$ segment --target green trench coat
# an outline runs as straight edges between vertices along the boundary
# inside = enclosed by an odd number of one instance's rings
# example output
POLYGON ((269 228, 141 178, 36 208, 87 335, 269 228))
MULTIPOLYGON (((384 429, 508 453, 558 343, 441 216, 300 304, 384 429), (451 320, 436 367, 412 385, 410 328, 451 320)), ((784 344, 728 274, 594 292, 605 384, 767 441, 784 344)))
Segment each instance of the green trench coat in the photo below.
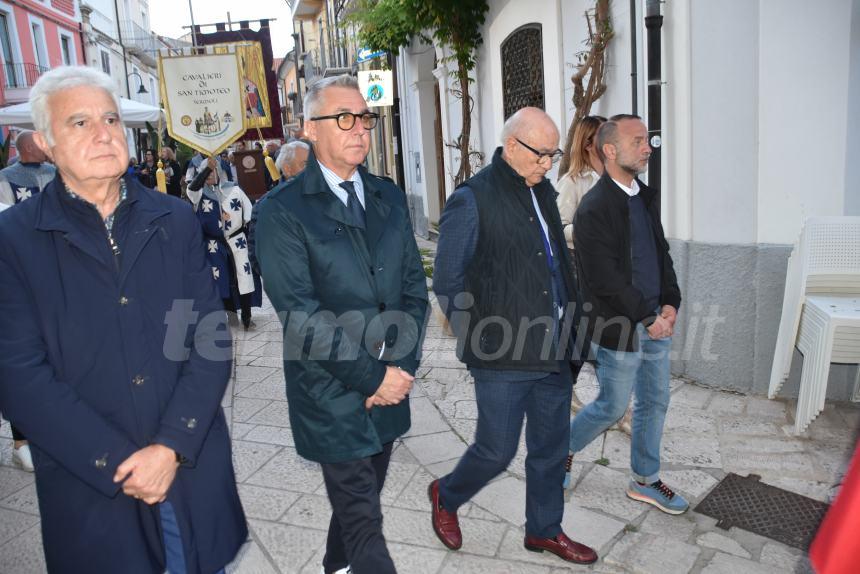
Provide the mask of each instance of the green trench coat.
POLYGON ((284 327, 284 369, 291 425, 297 452, 305 458, 326 464, 371 456, 410 428, 409 399, 397 405, 365 409, 364 404, 382 382, 387 364, 394 365, 414 374, 418 367, 428 305, 426 280, 411 225, 404 193, 390 181, 372 175, 360 166, 366 205, 366 231, 351 225, 348 210, 328 187, 312 153, 303 173, 273 190, 259 208, 256 254, 260 264, 265 289, 284 327))

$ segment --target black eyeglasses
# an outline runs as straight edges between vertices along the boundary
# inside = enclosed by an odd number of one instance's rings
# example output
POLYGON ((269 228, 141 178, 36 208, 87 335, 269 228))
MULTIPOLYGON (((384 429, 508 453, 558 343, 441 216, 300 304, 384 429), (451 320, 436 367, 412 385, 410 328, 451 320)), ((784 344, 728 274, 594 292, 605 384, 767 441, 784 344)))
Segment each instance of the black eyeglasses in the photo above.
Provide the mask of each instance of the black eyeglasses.
POLYGON ((318 116, 310 118, 311 121, 316 121, 328 119, 335 119, 339 128, 344 131, 349 131, 355 126, 356 119, 360 119, 363 128, 370 130, 376 127, 380 116, 378 114, 370 112, 365 112, 357 114, 349 112, 340 112, 342 113, 324 116, 318 116))
POLYGON ((514 138, 517 142, 537 156, 536 162, 539 163, 543 162, 545 158, 549 158, 552 164, 556 164, 560 160, 563 155, 563 150, 557 149, 551 152, 542 152, 530 146, 522 141, 518 138, 514 138))

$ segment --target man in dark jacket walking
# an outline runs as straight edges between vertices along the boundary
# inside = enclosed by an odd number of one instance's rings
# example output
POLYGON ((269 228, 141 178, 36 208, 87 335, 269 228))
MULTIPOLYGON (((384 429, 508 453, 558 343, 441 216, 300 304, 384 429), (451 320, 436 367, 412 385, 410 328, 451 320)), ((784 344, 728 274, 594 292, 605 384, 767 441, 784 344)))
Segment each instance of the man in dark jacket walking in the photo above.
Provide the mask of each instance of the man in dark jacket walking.
POLYGON ((259 210, 256 253, 266 290, 284 326, 284 368, 292 432, 299 456, 321 463, 327 492, 333 510, 323 563, 325 574, 350 570, 356 574, 390 574, 395 572, 382 532, 382 515, 379 497, 386 475, 393 441, 408 430, 411 423, 408 396, 416 370, 428 303, 426 281, 403 192, 388 180, 372 176, 361 166, 369 150, 371 132, 379 117, 370 112, 354 77, 339 76, 312 83, 304 100, 307 134, 314 147, 303 172, 270 192, 259 210))
POLYGON ((230 342, 224 313, 205 259, 200 227, 189 207, 180 200, 145 188, 135 177, 126 175, 128 152, 115 84, 107 75, 87 67, 60 67, 42 75, 30 92, 36 142, 56 165, 58 175, 43 192, 0 215, 0 376, 0 406, 31 441, 46 562, 50 573, 104 572, 213 574, 232 560, 248 535, 235 483, 227 425, 220 405, 230 374, 230 342))
POLYGON ((689 507, 687 501, 660 480, 660 446, 665 416, 669 405, 669 350, 681 296, 656 204, 656 192, 637 180, 636 176, 646 170, 651 151, 646 126, 638 116, 617 115, 602 125, 597 134, 597 147, 606 167, 604 175, 584 197, 575 216, 574 231, 579 276, 585 296, 589 330, 594 347, 600 391, 599 396, 576 415, 571 426, 570 450, 572 454, 581 450, 624 415, 633 391, 636 395, 631 434, 631 458, 632 478, 627 491, 627 497, 651 504, 669 514, 681 514, 689 507))
POLYGON ((502 134, 502 146, 496 150, 490 165, 471 178, 449 198, 441 219, 433 287, 458 339, 458 354, 473 375, 479 414, 475 439, 452 473, 430 484, 433 528, 442 543, 454 551, 462 546, 462 535, 456 513, 457 509, 506 468, 517 452, 523 421, 526 416, 526 549, 538 552, 548 551, 567 561, 586 564, 598 559, 593 549, 569 539, 560 528, 563 514, 562 463, 569 436, 569 417, 573 382, 569 364, 573 351, 571 329, 576 311, 577 290, 555 200, 557 194, 545 176, 562 153, 558 148, 559 132, 549 116, 537 108, 523 108, 506 121, 502 134))

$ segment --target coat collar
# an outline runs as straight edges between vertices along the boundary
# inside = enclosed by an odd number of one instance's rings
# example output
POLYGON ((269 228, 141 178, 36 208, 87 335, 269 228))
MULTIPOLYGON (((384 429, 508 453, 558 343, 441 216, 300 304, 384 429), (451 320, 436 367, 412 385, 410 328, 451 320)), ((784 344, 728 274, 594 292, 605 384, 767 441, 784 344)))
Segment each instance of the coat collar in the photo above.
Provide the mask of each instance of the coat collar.
MULTIPOLYGON (((304 173, 304 182, 302 193, 307 196, 314 196, 321 204, 321 208, 324 215, 344 225, 352 226, 352 220, 345 205, 332 193, 321 171, 313 150, 311 148, 304 173)), ((364 166, 360 165, 358 169, 364 188, 366 223, 365 236, 368 248, 373 249, 386 228, 386 221, 392 208, 382 197, 381 189, 377 184, 378 179, 370 175, 364 166)))
MULTIPOLYGON (((67 241, 103 264, 111 265, 109 250, 105 250, 105 236, 104 223, 95 208, 68 194, 59 172, 40 196, 41 200, 36 217, 36 230, 62 233, 67 241)), ((171 209, 151 193, 147 192, 135 177, 125 177, 127 193, 125 201, 117 208, 117 214, 127 211, 117 225, 125 225, 120 282, 124 281, 140 253, 158 229, 153 223, 158 219, 171 213, 171 209)))
MULTIPOLYGON (((71 232, 75 230, 80 222, 90 208, 79 200, 71 197, 66 190, 59 171, 55 178, 45 188, 36 218, 36 229, 42 231, 52 231, 71 232)), ((154 198, 140 191, 144 188, 135 177, 124 175, 127 188, 127 195, 124 203, 128 206, 133 206, 134 220, 148 224, 160 217, 168 214, 172 211, 165 206, 158 205, 154 198)))
MULTIPOLYGON (((600 178, 599 182, 607 188, 611 193, 610 195, 617 203, 626 205, 631 197, 622 189, 618 185, 605 170, 603 174, 600 178)), ((657 191, 643 183, 639 178, 636 178, 639 188, 639 194, 642 198, 646 206, 650 204, 657 195, 657 191)))
POLYGON ((491 163, 489 167, 495 171, 498 177, 501 177, 506 184, 502 188, 505 190, 520 191, 532 189, 537 194, 546 194, 554 201, 558 194, 555 190, 550 181, 545 177, 537 184, 533 186, 528 186, 524 177, 517 173, 509 163, 503 158, 502 153, 503 149, 500 145, 494 152, 491 163))

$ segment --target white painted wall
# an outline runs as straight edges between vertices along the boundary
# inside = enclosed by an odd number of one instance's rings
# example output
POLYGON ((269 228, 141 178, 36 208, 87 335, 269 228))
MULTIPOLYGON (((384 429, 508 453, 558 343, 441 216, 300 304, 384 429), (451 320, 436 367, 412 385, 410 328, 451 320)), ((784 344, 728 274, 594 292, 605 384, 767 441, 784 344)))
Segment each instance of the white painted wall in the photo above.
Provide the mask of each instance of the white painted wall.
POLYGON ((791 243, 796 240, 803 220, 811 215, 842 215, 844 207, 847 127, 850 30, 852 18, 852 0, 830 0, 815 2, 807 0, 760 0, 759 99, 759 162, 757 243, 791 243))
MULTIPOLYGON (((758 154, 757 135, 759 106, 758 97, 759 68, 758 63, 758 44, 759 16, 757 3, 746 0, 724 0, 717 3, 707 0, 693 0, 691 7, 691 75, 687 78, 680 77, 668 87, 670 94, 689 81, 691 88, 691 115, 688 119, 692 130, 692 187, 689 191, 691 204, 691 239, 702 242, 747 244, 756 242, 757 216, 758 154)), ((669 171, 680 169, 677 164, 668 164, 669 171)))
POLYGON ((663 89, 663 99, 662 114, 663 118, 662 177, 662 216, 665 233, 669 237, 684 240, 692 240, 692 207, 693 173, 692 86, 690 81, 692 69, 691 7, 689 2, 672 2, 665 5, 664 22, 663 67, 666 84, 663 89))
POLYGON ((853 4, 851 28, 849 87, 847 133, 847 139, 845 155, 845 180, 846 184, 845 199, 845 215, 860 216, 860 0, 854 0, 853 4))
POLYGON ((398 76, 402 106, 402 118, 401 125, 403 140, 406 189, 409 193, 422 197, 424 216, 430 216, 430 220, 438 222, 437 176, 436 171, 434 122, 435 118, 434 87, 436 80, 433 74, 435 49, 417 41, 400 52, 398 63, 398 76), (419 160, 416 166, 416 152, 419 160))

